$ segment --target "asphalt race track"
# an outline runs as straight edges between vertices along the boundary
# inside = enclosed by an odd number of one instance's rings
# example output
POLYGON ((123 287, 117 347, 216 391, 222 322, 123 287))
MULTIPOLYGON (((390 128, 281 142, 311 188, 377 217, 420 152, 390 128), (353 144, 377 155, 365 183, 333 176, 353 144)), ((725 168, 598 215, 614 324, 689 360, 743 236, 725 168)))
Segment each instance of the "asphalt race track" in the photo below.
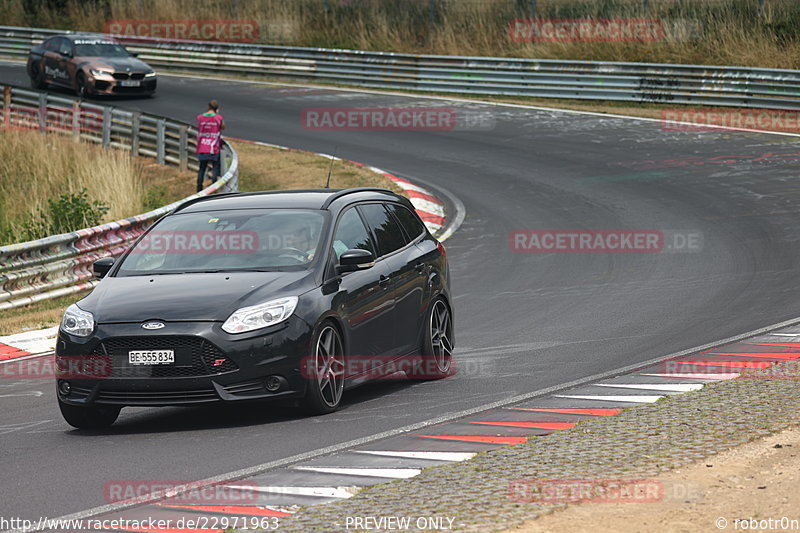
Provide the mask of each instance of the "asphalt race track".
MULTIPOLYGON (((102 433, 74 431, 60 418, 49 380, 0 381, 0 468, 8 484, 0 504, 0 516, 55 517, 105 504, 103 486, 110 480, 183 480, 200 479, 310 451, 643 361, 800 316, 800 285, 796 282, 800 243, 800 188, 797 181, 800 145, 795 137, 743 132, 667 132, 658 122, 335 90, 162 77, 156 99, 116 100, 116 105, 192 121, 212 97, 220 100, 228 135, 328 153, 372 165, 425 185, 445 199, 453 216, 453 194, 466 206, 466 221, 446 244, 454 280, 458 376, 437 383, 376 383, 348 394, 343 410, 333 415, 305 419, 295 410, 269 404, 252 407, 125 409, 116 425, 102 433), (449 106, 490 117, 493 126, 440 132, 338 132, 305 130, 300 123, 301 110, 310 107, 449 106), (516 253, 509 248, 508 233, 524 229, 664 230, 674 248, 657 253, 516 253), (691 250, 674 250, 687 235, 701 236, 702 246, 691 250)), ((22 65, 5 63, 0 66, 1 82, 28 86, 22 65)))

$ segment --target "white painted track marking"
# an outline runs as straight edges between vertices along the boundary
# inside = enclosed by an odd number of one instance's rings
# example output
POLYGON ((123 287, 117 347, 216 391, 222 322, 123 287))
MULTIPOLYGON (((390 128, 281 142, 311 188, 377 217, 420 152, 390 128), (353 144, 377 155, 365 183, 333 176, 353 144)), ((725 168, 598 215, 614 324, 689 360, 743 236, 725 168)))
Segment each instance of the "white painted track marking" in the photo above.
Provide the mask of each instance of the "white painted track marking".
POLYGON ((354 453, 367 454, 381 456, 428 460, 445 461, 460 461, 467 460, 475 456, 477 453, 467 452, 441 452, 419 451, 414 452, 404 451, 384 451, 362 450, 354 450, 354 453))
POLYGON ((297 466, 292 469, 322 473, 383 478, 394 479, 402 479, 414 477, 420 473, 422 469, 406 468, 357 468, 323 467, 297 466))
POLYGON ((575 399, 605 401, 618 402, 641 403, 653 403, 665 396, 633 395, 614 395, 610 396, 588 395, 554 395, 558 398, 575 399))
POLYGON ((704 384, 693 384, 595 384, 595 386, 618 388, 665 391, 674 392, 685 392, 702 389, 704 384))

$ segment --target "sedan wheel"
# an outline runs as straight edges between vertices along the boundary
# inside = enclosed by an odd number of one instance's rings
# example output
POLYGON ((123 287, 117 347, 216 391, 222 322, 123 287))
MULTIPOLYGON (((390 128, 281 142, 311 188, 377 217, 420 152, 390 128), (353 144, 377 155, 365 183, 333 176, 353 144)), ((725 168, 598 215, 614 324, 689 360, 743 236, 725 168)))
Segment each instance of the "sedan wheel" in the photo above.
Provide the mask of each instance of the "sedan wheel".
POLYGON ((453 345, 453 329, 452 316, 448 307, 444 300, 437 298, 432 304, 427 323, 427 329, 425 339, 424 354, 425 358, 424 365, 425 370, 423 378, 436 379, 445 377, 451 373, 453 345))
POLYGON ((309 382, 304 402, 306 409, 315 414, 322 414, 334 411, 338 408, 343 394, 344 384, 344 371, 345 367, 343 351, 343 344, 339 333, 332 323, 326 322, 315 337, 314 352, 307 366, 307 378, 309 382))
POLYGON ((48 85, 46 81, 45 82, 45 77, 39 64, 37 63, 31 63, 31 86, 33 89, 42 90, 46 89, 48 85))
POLYGON ((89 91, 87 86, 87 82, 84 73, 78 73, 76 80, 76 93, 81 99, 85 99, 89 97, 89 91))

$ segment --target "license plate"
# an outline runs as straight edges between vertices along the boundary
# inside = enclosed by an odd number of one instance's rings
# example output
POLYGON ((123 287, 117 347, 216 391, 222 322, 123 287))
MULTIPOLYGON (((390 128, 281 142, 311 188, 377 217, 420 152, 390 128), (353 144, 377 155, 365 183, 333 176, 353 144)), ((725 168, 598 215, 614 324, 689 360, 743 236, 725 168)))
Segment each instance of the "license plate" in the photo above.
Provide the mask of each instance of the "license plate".
POLYGON ((174 350, 142 350, 138 351, 129 351, 129 364, 134 365, 150 365, 173 364, 175 361, 174 350))
POLYGON ((120 80, 119 84, 124 87, 139 87, 142 81, 138 80, 120 80))

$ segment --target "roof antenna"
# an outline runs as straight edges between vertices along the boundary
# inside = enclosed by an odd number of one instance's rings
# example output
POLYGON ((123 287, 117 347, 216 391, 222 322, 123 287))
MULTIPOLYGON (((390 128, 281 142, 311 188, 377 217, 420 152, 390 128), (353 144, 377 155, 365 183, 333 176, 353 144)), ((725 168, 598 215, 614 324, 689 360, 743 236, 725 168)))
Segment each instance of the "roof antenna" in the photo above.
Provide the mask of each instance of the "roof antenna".
POLYGON ((331 163, 329 169, 328 175, 327 176, 327 180, 325 188, 328 189, 330 188, 331 177, 332 169, 336 156, 336 152, 338 148, 338 146, 334 148, 334 152, 332 157, 331 158, 331 163))

